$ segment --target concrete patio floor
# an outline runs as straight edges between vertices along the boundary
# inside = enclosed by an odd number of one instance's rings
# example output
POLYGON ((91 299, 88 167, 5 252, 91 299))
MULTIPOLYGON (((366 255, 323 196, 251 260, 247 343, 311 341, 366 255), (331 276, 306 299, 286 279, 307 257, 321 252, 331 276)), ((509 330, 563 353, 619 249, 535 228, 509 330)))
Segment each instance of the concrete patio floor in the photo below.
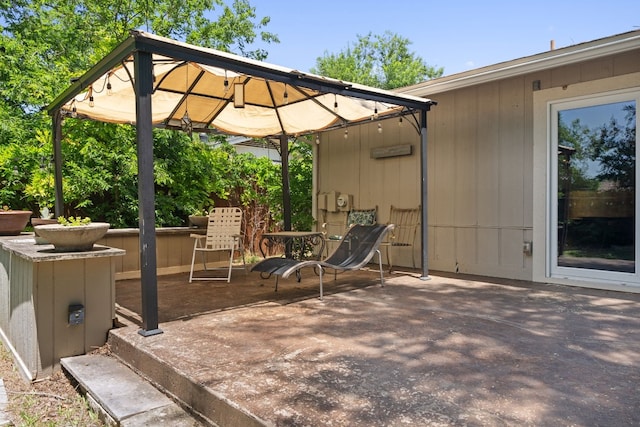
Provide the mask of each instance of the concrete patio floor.
POLYGON ((299 284, 293 279, 281 280, 278 293, 273 292, 274 279, 262 280, 257 273, 234 273, 232 282, 189 282, 186 274, 158 278, 160 328, 164 333, 146 338, 139 335, 140 281, 117 281, 118 318, 125 326, 110 331, 109 344, 114 354, 166 392, 200 414, 208 423, 229 426, 640 426, 640 295, 473 277, 433 274, 430 281, 419 280, 417 271, 388 274, 385 288, 379 287, 375 270, 340 274, 335 282, 327 276, 324 301, 318 300, 318 278, 307 270, 299 284))

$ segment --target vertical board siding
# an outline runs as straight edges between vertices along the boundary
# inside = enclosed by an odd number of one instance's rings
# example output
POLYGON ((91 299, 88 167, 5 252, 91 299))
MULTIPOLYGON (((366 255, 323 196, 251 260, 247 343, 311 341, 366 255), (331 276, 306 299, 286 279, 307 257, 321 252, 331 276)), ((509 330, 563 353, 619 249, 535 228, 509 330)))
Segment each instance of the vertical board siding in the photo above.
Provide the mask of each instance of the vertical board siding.
POLYGON ((524 134, 524 101, 522 91, 522 79, 511 79, 500 83, 500 99, 499 166, 499 185, 498 189, 499 195, 499 225, 503 227, 522 227, 523 205, 522 200, 524 196, 523 192, 524 134))
POLYGON ((463 90, 456 94, 455 100, 455 114, 453 118, 455 124, 454 153, 454 174, 455 184, 452 188, 455 211, 453 218, 454 224, 462 226, 477 225, 477 200, 476 196, 477 153, 477 139, 476 135, 477 123, 477 97, 475 88, 463 90))
MULTIPOLYGON (((526 75, 478 84, 474 86, 431 95, 438 103, 428 114, 428 199, 430 268, 510 278, 529 279, 533 277, 532 257, 523 253, 523 243, 533 239, 534 208, 533 117, 533 82, 539 80, 540 89, 565 86, 634 71, 639 69, 637 51, 534 72, 526 75)), ((383 135, 377 134, 377 123, 373 122, 349 128, 349 139, 345 142, 342 131, 332 131, 324 135, 318 150, 318 191, 322 193, 330 191, 346 192, 354 195, 354 205, 369 204, 378 206, 380 222, 386 220, 390 204, 406 207, 420 204, 420 138, 406 118, 404 127, 397 126, 397 118, 383 121, 383 135), (415 143, 413 156, 373 160, 368 157, 371 147, 390 146, 404 143, 415 143)), ((410 252, 398 251, 393 263, 401 266, 411 266, 410 252)), ((421 252, 419 246, 414 249, 418 260, 421 252)), ((534 242, 534 251, 539 249, 538 243, 534 242)))
POLYGON ((498 206, 499 194, 496 190, 499 186, 500 148, 498 143, 499 127, 499 95, 497 82, 480 86, 477 91, 478 113, 476 137, 477 153, 477 165, 475 185, 477 204, 477 213, 476 222, 479 227, 494 227, 499 225, 498 206))

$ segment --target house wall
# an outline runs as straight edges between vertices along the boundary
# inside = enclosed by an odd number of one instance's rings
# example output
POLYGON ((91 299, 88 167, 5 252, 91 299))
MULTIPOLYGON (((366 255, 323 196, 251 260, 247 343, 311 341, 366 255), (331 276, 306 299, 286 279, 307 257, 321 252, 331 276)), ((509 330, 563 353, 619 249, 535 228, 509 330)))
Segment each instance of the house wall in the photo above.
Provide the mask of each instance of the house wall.
MULTIPOLYGON (((458 89, 424 95, 438 102, 428 114, 428 248, 430 269, 529 280, 534 278, 533 256, 523 251, 524 242, 533 242, 533 253, 537 255, 544 251, 546 243, 537 232, 534 240, 534 215, 545 215, 545 211, 534 207, 534 203, 540 204, 540 194, 534 196, 534 188, 539 191, 540 182, 534 185, 534 158, 534 93, 540 90, 563 87, 583 82, 592 82, 595 91, 600 80, 640 71, 639 51, 632 51, 567 66, 554 68, 458 89)), ((404 207, 417 206, 420 202, 420 138, 415 129, 407 124, 399 128, 395 119, 382 122, 383 132, 377 134, 377 122, 349 128, 348 139, 343 139, 343 131, 329 132, 321 136, 317 151, 317 194, 335 191, 353 194, 355 207, 379 206, 379 222, 386 222, 391 203, 404 207), (371 147, 390 146, 412 143, 415 151, 411 156, 373 160, 368 157, 371 147)), ((411 261, 410 253, 394 255, 394 264, 409 266, 411 261)), ((325 211, 318 209, 318 222, 322 223, 325 211)), ((419 260, 420 246, 414 249, 419 260)), ((545 176, 536 179, 547 181, 545 176)))

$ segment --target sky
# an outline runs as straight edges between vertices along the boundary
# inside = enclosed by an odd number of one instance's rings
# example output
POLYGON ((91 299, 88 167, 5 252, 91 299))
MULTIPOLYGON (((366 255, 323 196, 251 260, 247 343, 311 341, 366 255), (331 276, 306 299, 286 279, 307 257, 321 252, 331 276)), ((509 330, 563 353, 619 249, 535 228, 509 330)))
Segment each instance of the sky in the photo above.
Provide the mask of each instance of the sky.
POLYGON ((311 2, 288 0, 250 0, 258 18, 268 16, 272 19, 265 29, 278 35, 281 43, 262 45, 269 53, 266 62, 308 72, 324 54, 336 54, 355 44, 359 35, 381 35, 388 31, 410 40, 409 50, 422 59, 428 66, 444 67, 444 76, 544 52, 550 49, 551 40, 560 48, 634 30, 640 30, 640 0, 538 0, 534 2, 508 1, 473 1, 393 0, 389 1, 371 0, 318 0, 311 2))

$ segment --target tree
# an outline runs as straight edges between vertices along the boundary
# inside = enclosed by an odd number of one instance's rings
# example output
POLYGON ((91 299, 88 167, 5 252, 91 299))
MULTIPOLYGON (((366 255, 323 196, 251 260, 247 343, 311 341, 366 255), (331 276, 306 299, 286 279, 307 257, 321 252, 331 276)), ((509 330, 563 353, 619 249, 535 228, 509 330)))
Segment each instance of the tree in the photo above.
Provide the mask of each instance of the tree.
MULTIPOLYGON (((234 0, 230 7, 221 0, 157 0, 153 2, 106 2, 95 0, 0 0, 0 104, 0 203, 18 208, 27 207, 37 212, 39 204, 51 205, 53 195, 51 132, 51 119, 41 110, 69 85, 70 80, 81 75, 129 35, 131 28, 143 28, 156 34, 239 54, 256 59, 265 59, 265 50, 251 50, 251 44, 257 37, 266 42, 277 42, 277 36, 262 29, 270 22, 268 17, 258 19, 248 0, 234 0), (206 19, 216 13, 217 21, 206 19)), ((66 214, 85 215, 110 221, 115 226, 135 226, 137 222, 137 169, 134 127, 66 119, 63 126, 63 184, 66 214)), ((216 154, 197 139, 178 132, 154 129, 155 175, 158 225, 181 225, 189 213, 214 195, 226 192, 220 185, 225 182, 212 166, 216 154)))
POLYGON ((616 183, 617 187, 623 189, 635 188, 636 176, 636 108, 635 104, 624 105, 623 109, 626 113, 625 123, 619 123, 613 116, 609 122, 594 130, 591 140, 591 159, 599 161, 601 169, 598 175, 598 180, 608 180, 616 183))
POLYGON ((438 77, 443 74, 443 68, 429 67, 420 57, 409 51, 410 41, 396 34, 387 31, 382 35, 375 35, 358 36, 358 40, 353 48, 349 47, 345 50, 337 54, 326 54, 316 59, 316 67, 312 68, 311 72, 325 76, 384 89, 391 89, 415 84, 425 80, 438 77))

